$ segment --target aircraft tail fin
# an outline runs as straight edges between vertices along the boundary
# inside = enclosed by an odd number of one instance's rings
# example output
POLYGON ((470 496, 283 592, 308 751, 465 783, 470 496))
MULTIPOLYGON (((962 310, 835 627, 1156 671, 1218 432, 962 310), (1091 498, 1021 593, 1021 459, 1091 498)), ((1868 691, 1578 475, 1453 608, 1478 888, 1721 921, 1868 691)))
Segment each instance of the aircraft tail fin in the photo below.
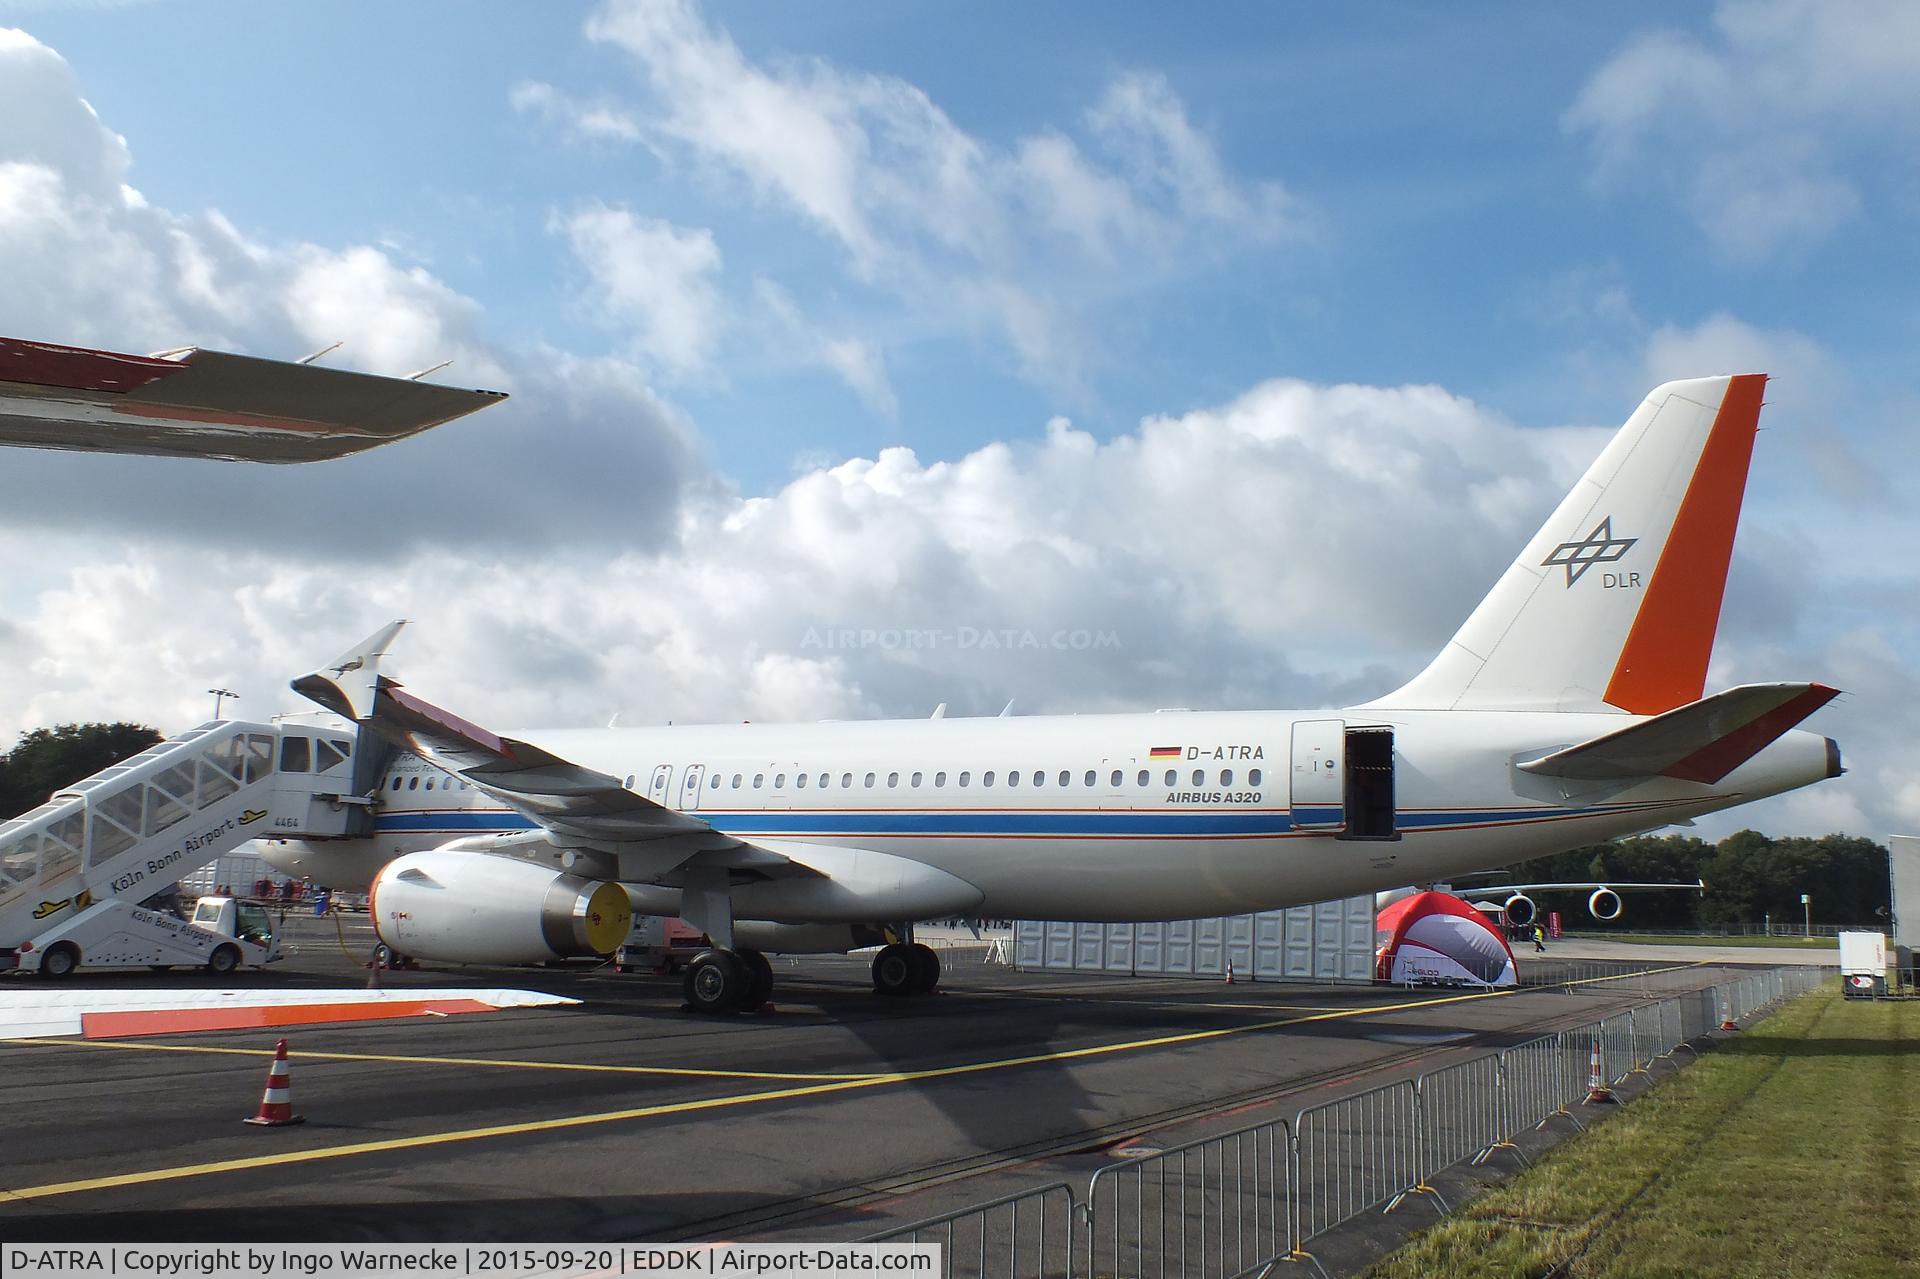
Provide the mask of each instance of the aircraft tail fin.
POLYGON ((1760 373, 1668 382, 1652 391, 1434 661, 1415 680, 1371 705, 1387 708, 1555 710, 1616 710, 1643 715, 1659 714, 1702 698, 1766 380, 1760 373))

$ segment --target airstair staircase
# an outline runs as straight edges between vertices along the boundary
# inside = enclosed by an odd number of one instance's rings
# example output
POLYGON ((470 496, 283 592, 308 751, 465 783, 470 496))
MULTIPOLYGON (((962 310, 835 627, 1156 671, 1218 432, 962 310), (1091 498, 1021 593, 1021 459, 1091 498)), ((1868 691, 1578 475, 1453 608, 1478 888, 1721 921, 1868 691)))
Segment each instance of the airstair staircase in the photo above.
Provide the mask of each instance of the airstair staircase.
POLYGON ((108 901, 142 900, 251 839, 268 836, 321 839, 346 833, 363 801, 352 796, 354 733, 349 729, 225 720, 203 723, 57 793, 43 805, 0 826, 0 969, 24 943, 108 901))

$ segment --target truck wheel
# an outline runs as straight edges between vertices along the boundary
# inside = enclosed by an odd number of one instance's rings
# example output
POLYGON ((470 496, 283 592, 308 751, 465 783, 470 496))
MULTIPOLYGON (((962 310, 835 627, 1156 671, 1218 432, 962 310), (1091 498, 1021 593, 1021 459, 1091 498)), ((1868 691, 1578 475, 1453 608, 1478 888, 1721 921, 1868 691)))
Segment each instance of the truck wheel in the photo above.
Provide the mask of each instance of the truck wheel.
POLYGON ((218 947, 207 960, 208 971, 216 975, 224 975, 232 973, 239 965, 241 956, 237 948, 229 944, 218 947))
POLYGON ((79 965, 80 957, 78 949, 72 943, 62 942, 55 945, 48 950, 42 960, 40 972, 43 977, 53 980, 62 980, 71 976, 79 965))

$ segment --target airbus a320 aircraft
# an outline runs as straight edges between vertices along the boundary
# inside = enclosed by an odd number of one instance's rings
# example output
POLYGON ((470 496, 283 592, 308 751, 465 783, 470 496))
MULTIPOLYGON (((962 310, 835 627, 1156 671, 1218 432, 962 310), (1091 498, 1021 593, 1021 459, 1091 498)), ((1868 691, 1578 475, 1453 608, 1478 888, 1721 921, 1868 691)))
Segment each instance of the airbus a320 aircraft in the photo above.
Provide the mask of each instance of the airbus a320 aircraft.
POLYGON ((1836 694, 1818 683, 1763 684, 1702 695, 1766 379, 1758 374, 1669 382, 1650 394, 1428 668, 1379 700, 1339 710, 1207 712, 618 729, 499 736, 422 700, 377 670, 399 622, 293 687, 329 709, 362 722, 403 749, 376 793, 378 835, 361 853, 392 860, 374 877, 371 910, 382 943, 408 955, 453 962, 520 962, 611 951, 627 933, 630 910, 683 917, 713 943, 686 971, 689 1006, 712 1013, 759 1005, 772 988, 764 951, 841 951, 886 940, 872 968, 878 991, 926 993, 940 976, 934 952, 910 941, 913 921, 957 915, 1124 922, 1251 912, 1432 880, 1649 830, 1834 777, 1843 771, 1834 741, 1794 727, 1836 694))

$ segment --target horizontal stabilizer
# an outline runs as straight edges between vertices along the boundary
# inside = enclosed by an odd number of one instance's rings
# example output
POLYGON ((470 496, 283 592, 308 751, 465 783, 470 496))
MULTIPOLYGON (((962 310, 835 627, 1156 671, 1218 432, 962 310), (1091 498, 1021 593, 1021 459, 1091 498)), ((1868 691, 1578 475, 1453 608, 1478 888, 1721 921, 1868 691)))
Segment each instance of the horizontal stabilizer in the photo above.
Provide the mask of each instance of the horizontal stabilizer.
POLYGON ((1740 685, 1619 730, 1517 765, 1520 770, 1535 775, 1585 781, 1623 780, 1661 776, 1711 784, 1719 781, 1836 696, 1839 691, 1816 682, 1740 685))

